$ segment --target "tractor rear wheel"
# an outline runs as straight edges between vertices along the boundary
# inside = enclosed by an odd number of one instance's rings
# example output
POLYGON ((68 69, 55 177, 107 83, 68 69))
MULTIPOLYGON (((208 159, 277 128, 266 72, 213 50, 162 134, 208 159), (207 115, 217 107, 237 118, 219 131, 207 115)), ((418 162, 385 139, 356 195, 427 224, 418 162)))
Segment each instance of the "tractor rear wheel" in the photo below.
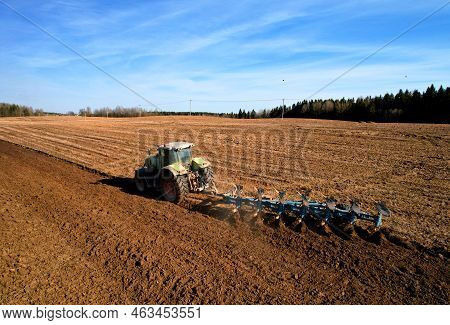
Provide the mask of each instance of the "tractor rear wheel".
POLYGON ((186 196, 189 192, 188 180, 186 176, 175 176, 171 175, 170 177, 161 177, 161 189, 163 198, 168 201, 178 204, 183 202, 185 200, 186 196))

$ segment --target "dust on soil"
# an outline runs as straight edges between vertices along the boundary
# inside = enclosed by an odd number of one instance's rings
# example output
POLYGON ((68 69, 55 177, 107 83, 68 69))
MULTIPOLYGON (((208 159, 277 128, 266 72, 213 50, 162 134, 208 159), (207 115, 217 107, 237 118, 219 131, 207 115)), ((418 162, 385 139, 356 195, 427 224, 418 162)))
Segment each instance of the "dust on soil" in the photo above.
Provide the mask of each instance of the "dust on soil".
POLYGON ((324 236, 309 228, 304 235, 285 228, 277 229, 244 221, 230 222, 226 210, 219 205, 197 195, 192 197, 188 206, 183 207, 136 194, 126 178, 110 178, 83 170, 74 165, 0 140, 0 275, 0 304, 258 304, 448 304, 448 253, 444 256, 401 240, 394 243, 396 237, 382 239, 379 244, 371 243, 357 236, 348 241, 334 235, 324 236))

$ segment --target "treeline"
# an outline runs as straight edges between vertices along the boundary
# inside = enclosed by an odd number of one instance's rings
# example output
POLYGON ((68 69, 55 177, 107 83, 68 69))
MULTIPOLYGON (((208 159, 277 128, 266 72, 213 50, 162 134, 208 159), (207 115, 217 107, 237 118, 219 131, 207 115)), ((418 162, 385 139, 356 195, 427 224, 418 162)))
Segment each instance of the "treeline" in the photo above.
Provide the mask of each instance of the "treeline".
MULTIPOLYGON (((450 87, 445 88, 441 86, 436 90, 435 86, 431 85, 422 93, 417 90, 412 91, 406 90, 399 90, 396 95, 388 93, 382 96, 360 98, 316 100, 305 100, 284 108, 284 117, 289 118, 310 118, 333 119, 360 121, 393 122, 414 122, 437 123, 450 123, 450 87)), ((277 107, 259 112, 255 117, 268 118, 277 118, 282 116, 283 106, 277 107)), ((252 118, 244 110, 241 114, 241 118, 252 118)))
POLYGON ((31 107, 15 104, 4 103, 0 103, 0 117, 11 117, 32 116, 37 116, 44 115, 44 111, 41 109, 34 109, 31 107))
POLYGON ((253 108, 252 110, 247 112, 247 111, 240 109, 238 113, 236 114, 232 113, 228 114, 230 116, 228 117, 237 118, 242 118, 251 119, 259 117, 268 117, 262 113, 257 113, 253 108))
MULTIPOLYGON (((152 111, 143 109, 139 107, 133 107, 129 108, 118 106, 113 109, 107 107, 93 110, 89 107, 80 109, 78 115, 82 116, 95 117, 133 117, 156 116, 165 116, 182 115, 205 116, 227 116, 230 114, 224 113, 198 112, 193 112, 191 113, 187 112, 165 111, 152 111)), ((71 111, 66 114, 69 115, 75 115, 75 113, 71 111)))
MULTIPOLYGON (((383 96, 368 97, 362 98, 306 100, 284 107, 284 118, 313 118, 361 121, 392 122, 450 123, 450 88, 441 86, 437 89, 432 84, 424 92, 404 90, 399 90, 395 95, 388 93, 383 96)), ((212 116, 247 119, 258 118, 280 118, 283 113, 283 107, 279 106, 274 108, 266 109, 257 112, 253 109, 247 111, 240 109, 238 113, 183 112, 169 111, 151 111, 136 107, 127 108, 120 106, 114 108, 102 108, 93 110, 89 107, 78 110, 78 115, 83 116, 106 117, 123 117, 158 116, 181 115, 212 116)), ((13 116, 28 116, 48 114, 60 114, 54 113, 47 113, 40 109, 36 109, 26 106, 14 104, 0 103, 0 117, 13 116)), ((77 115, 71 111, 66 115, 77 115)))

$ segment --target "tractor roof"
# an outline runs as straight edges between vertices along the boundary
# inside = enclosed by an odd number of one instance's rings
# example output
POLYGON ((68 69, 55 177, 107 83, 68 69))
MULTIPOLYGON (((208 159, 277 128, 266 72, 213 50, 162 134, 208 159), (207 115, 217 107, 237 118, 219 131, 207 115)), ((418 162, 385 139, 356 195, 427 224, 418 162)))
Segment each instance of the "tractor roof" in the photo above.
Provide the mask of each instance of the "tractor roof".
POLYGON ((191 143, 179 141, 177 142, 170 142, 166 144, 160 146, 159 148, 166 148, 170 150, 179 150, 189 148, 193 146, 193 144, 191 143))

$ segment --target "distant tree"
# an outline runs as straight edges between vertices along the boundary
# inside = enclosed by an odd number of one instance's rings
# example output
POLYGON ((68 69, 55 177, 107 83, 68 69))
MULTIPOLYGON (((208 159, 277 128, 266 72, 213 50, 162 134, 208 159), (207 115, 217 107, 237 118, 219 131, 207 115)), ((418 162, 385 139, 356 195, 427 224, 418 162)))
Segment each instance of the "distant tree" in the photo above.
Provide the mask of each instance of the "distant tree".
POLYGON ((44 111, 41 109, 36 109, 34 113, 34 115, 38 116, 42 116, 44 115, 44 111))

